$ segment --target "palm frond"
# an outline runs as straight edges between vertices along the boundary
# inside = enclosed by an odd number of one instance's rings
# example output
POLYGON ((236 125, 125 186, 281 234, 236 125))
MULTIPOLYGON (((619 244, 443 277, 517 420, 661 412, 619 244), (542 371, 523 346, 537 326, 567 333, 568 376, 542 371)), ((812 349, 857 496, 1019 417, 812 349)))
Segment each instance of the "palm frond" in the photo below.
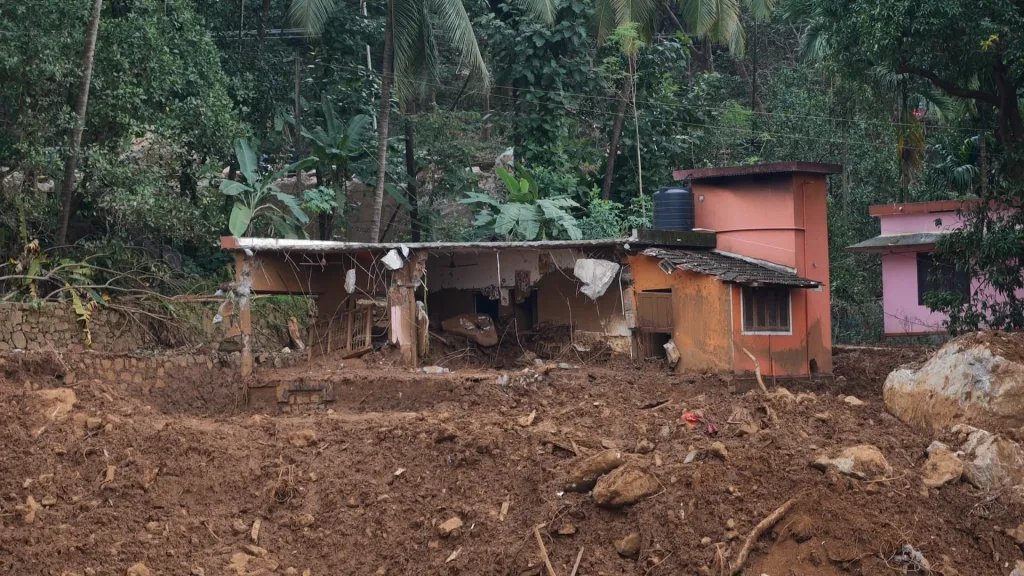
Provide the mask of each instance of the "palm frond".
POLYGON ((528 15, 537 18, 546 24, 554 23, 556 9, 554 0, 513 0, 513 4, 517 5, 528 15))
POLYGON ((481 90, 486 90, 490 84, 489 72, 480 50, 470 19, 461 0, 430 0, 430 10, 437 18, 438 25, 441 31, 449 40, 452 46, 458 53, 462 61, 481 90))
POLYGON ((303 34, 308 37, 320 36, 327 21, 336 9, 334 0, 292 0, 289 9, 289 19, 293 26, 302 30, 303 34))
POLYGON ((744 0, 744 4, 748 9, 754 18, 759 21, 764 21, 770 18, 776 6, 777 0, 744 0))
POLYGON ((615 9, 613 5, 614 0, 595 0, 593 25, 597 42, 601 45, 615 31, 616 23, 615 9))
POLYGON ((719 16, 719 0, 683 0, 681 4, 683 17, 690 28, 690 32, 697 34, 699 36, 707 36, 716 23, 719 16))
POLYGON ((610 4, 614 14, 616 27, 635 24, 637 30, 644 38, 649 38, 653 27, 653 20, 661 5, 657 0, 610 0, 610 4))

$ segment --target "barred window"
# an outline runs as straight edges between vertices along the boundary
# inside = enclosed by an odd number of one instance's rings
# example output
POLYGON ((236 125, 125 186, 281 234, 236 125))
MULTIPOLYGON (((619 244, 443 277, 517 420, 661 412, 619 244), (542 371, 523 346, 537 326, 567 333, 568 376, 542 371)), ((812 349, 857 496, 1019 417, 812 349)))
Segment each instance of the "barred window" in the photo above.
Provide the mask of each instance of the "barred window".
POLYGON ((744 332, 790 332, 791 328, 790 311, 790 289, 775 287, 746 287, 742 287, 742 319, 744 332))

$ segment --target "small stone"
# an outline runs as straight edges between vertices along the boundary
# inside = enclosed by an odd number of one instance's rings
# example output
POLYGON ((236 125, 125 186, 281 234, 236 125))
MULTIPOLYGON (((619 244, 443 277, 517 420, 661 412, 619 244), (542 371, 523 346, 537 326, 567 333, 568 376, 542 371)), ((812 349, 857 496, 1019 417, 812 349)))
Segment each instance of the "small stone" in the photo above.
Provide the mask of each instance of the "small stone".
POLYGON ((293 518, 292 525, 296 528, 303 528, 311 526, 315 521, 314 515, 306 513, 298 515, 293 518))
POLYGON ((637 441, 634 451, 639 454, 647 454, 651 452, 655 449, 655 445, 649 440, 645 438, 643 438, 637 441))
POLYGON ((1022 522, 1017 528, 1013 529, 1007 529, 1006 532, 1007 535, 1014 539, 1014 540, 1018 546, 1024 547, 1024 522, 1022 522))
POLYGON ((565 491, 586 492, 592 489, 600 477, 623 465, 625 461, 623 454, 615 450, 606 450, 582 459, 574 467, 570 473, 565 485, 565 491))
POLYGON ((808 392, 806 393, 801 393, 797 394, 795 399, 797 404, 801 404, 807 402, 813 402, 817 400, 816 394, 812 392, 808 392))
POLYGON ((760 432, 760 425, 756 422, 748 422, 741 425, 738 430, 737 435, 741 437, 746 436, 754 436, 760 432))
POLYGON ((235 534, 239 535, 243 534, 249 530, 248 526, 243 520, 239 519, 235 519, 232 524, 232 529, 235 534))
POLYGON ((846 448, 836 458, 820 457, 813 462, 812 466, 824 471, 835 470, 844 475, 861 480, 880 480, 892 475, 892 468, 878 448, 872 445, 865 444, 846 448))
POLYGON ((133 565, 127 569, 126 576, 150 576, 150 571, 146 565, 140 562, 133 565))
POLYGON ((639 532, 633 532, 623 538, 615 542, 614 546, 618 554, 623 557, 636 559, 639 555, 641 546, 641 536, 639 532))
POLYGON ((726 528, 730 530, 731 530, 735 529, 736 525, 736 521, 731 518, 726 521, 726 528))
POLYGON ((98 417, 90 417, 86 419, 86 429, 91 431, 95 431, 100 429, 103 425, 102 419, 98 417))
POLYGON ((290 444, 298 448, 307 447, 316 442, 316 433, 312 430, 308 429, 304 429, 292 433, 289 438, 290 444))
POLYGON ((929 456, 922 469, 922 483, 927 488, 936 488, 960 480, 964 470, 964 463, 947 448, 940 446, 930 447, 929 456))
POLYGON ((459 517, 455 516, 438 525, 437 528, 437 533, 442 537, 447 537, 463 526, 463 522, 459 517))
POLYGON ((732 541, 740 537, 737 531, 733 530, 727 532, 725 536, 727 541, 732 541))
POLYGON ((40 502, 43 507, 51 507, 57 504, 57 500, 53 495, 47 496, 43 498, 40 502))
POLYGON ((428 549, 432 550, 436 550, 440 548, 442 543, 438 540, 432 540, 428 542, 428 549))
POLYGON ((814 414, 813 417, 814 419, 824 423, 831 421, 831 416, 830 412, 822 412, 814 414))
POLYGON ((594 487, 592 497, 597 505, 606 508, 619 508, 626 505, 630 505, 658 493, 662 488, 656 477, 641 468, 631 465, 625 465, 600 478, 594 487))
POLYGON ((711 544, 712 540, 710 537, 705 536, 701 538, 700 542, 701 546, 705 546, 705 547, 711 544))
POLYGON ((518 419, 518 424, 522 427, 528 427, 532 425, 538 412, 534 409, 531 413, 518 419))
POLYGON ((34 523, 37 517, 37 511, 42 508, 31 495, 28 495, 25 504, 16 506, 16 510, 22 513, 22 519, 25 524, 30 524, 34 523))
POLYGON ((269 552, 264 548, 254 545, 247 545, 246 550, 252 555, 259 558, 264 558, 268 556, 269 552))
POLYGON ((727 460, 729 454, 727 449, 722 442, 713 442, 707 451, 707 454, 715 456, 723 460, 727 460))
POLYGON ((570 536, 576 534, 577 530, 576 526, 570 523, 565 522, 559 525, 556 531, 557 534, 561 536, 570 536))
POLYGON ((190 570, 190 576, 205 576, 205 570, 201 567, 192 567, 190 570))
POLYGON ((661 455, 659 454, 655 454, 654 457, 654 465, 657 467, 662 467, 663 465, 663 460, 661 455))
POLYGON ((148 533, 156 535, 163 532, 163 528, 160 522, 152 521, 145 524, 145 529, 148 533))
POLYGON ((866 403, 859 399, 854 396, 846 396, 843 400, 845 403, 851 406, 856 407, 864 406, 866 403))

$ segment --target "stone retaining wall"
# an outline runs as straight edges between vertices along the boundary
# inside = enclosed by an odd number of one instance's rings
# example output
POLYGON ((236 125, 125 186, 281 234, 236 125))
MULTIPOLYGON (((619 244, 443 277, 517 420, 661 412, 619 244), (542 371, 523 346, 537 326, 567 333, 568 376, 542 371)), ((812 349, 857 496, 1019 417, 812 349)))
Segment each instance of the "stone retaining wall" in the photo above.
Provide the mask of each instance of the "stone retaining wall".
MULTIPOLYGON (((176 334, 169 335, 165 327, 143 315, 134 317, 109 307, 95 310, 89 323, 91 346, 87 346, 83 324, 78 320, 71 303, 49 302, 44 304, 12 303, 0 303, 0 352, 12 350, 38 351, 42 350, 67 351, 80 351, 87 349, 104 352, 123 353, 168 348, 168 340, 178 340, 171 346, 187 343, 206 344, 215 349, 238 330, 230 321, 213 324, 217 305, 205 303, 175 303, 177 322, 181 327, 176 334)), ((287 330, 287 318, 273 313, 272 309, 253 307, 253 338, 255 351, 278 352, 288 343, 287 330)))

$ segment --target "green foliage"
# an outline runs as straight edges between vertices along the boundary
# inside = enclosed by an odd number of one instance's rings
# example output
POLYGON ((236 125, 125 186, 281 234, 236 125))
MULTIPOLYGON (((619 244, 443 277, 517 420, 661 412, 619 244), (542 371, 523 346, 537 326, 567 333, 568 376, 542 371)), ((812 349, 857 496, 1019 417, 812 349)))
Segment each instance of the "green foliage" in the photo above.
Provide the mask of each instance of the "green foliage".
POLYGON ((250 233, 257 218, 265 214, 276 232, 288 238, 296 238, 309 219, 296 197, 283 192, 277 187, 276 182, 289 172, 297 171, 315 164, 316 158, 308 158, 275 172, 261 173, 256 156, 247 140, 240 139, 235 143, 236 157, 244 183, 226 179, 221 181, 220 188, 221 193, 235 200, 229 218, 229 229, 233 235, 241 237, 250 233), (283 205, 287 212, 278 205, 283 205))
POLYGON ((518 179, 503 168, 498 166, 496 173, 502 180, 508 192, 508 202, 502 203, 485 194, 470 192, 459 202, 480 207, 474 226, 492 229, 496 236, 507 239, 540 240, 565 238, 579 240, 584 235, 570 210, 581 207, 576 201, 564 196, 542 196, 535 179, 523 167, 517 170, 523 175, 518 179))

